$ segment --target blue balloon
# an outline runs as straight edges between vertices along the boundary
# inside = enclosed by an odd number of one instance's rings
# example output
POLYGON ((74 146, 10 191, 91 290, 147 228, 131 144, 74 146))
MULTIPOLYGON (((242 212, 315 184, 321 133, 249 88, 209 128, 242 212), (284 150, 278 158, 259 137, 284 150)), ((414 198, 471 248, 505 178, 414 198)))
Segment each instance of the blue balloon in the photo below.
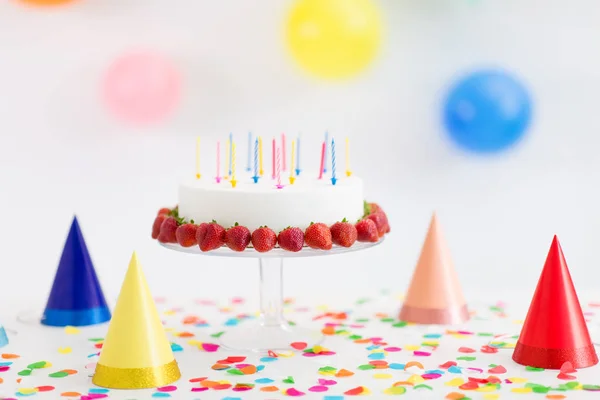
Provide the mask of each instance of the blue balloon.
POLYGON ((473 73, 458 81, 450 90, 445 102, 443 119, 446 128, 452 139, 460 146, 470 151, 481 153, 491 153, 504 150, 515 144, 524 134, 530 123, 532 112, 531 98, 525 87, 514 77, 500 70, 482 70, 473 73))

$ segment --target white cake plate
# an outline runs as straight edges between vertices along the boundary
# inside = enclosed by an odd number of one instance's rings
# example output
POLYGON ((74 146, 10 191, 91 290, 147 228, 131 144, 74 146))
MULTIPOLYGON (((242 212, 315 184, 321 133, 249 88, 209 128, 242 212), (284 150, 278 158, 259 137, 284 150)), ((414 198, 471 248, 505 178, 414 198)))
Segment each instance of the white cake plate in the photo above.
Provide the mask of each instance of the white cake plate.
POLYGON ((258 259, 260 278, 260 315, 258 320, 247 321, 223 334, 219 339, 222 346, 229 349, 239 351, 264 353, 270 351, 288 351, 292 349, 291 344, 295 342, 304 342, 310 347, 321 343, 324 338, 321 332, 289 324, 283 316, 283 269, 284 259, 333 255, 359 251, 374 247, 384 241, 383 237, 376 243, 364 243, 356 242, 353 246, 348 248, 335 246, 330 250, 326 251, 307 248, 295 253, 276 248, 266 253, 260 253, 249 247, 244 252, 235 252, 225 247, 207 252, 202 252, 197 245, 186 249, 176 244, 159 243, 166 248, 181 252, 208 256, 242 258, 254 258, 258 259))

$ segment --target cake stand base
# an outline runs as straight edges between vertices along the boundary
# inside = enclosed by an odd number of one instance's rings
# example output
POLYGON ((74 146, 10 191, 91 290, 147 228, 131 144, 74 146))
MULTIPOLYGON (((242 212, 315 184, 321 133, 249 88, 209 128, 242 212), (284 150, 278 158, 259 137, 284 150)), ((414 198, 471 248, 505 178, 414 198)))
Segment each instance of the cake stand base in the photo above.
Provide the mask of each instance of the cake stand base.
POLYGON ((219 338, 220 344, 223 348, 241 352, 267 353, 271 351, 284 351, 299 350, 300 346, 292 346, 293 343, 302 343, 307 349, 324 342, 324 336, 320 330, 312 330, 290 324, 284 317, 283 284, 283 264, 285 258, 323 256, 351 252, 369 248, 382 243, 383 238, 375 243, 357 243, 350 248, 336 247, 328 251, 317 250, 306 248, 299 252, 293 253, 278 248, 266 253, 260 253, 251 248, 241 252, 234 252, 225 247, 205 253, 201 252, 197 246, 185 248, 178 245, 161 243, 163 247, 173 250, 187 253, 221 257, 246 257, 258 259, 260 307, 259 316, 257 320, 245 320, 237 326, 227 329, 219 338))
POLYGON ((230 350, 261 353, 267 353, 270 351, 289 351, 293 350, 292 343, 305 343, 309 349, 312 346, 320 344, 324 340, 324 336, 318 331, 314 331, 306 328, 293 326, 285 323, 280 325, 266 325, 252 321, 247 322, 224 333, 220 339, 221 345, 225 348, 230 350))

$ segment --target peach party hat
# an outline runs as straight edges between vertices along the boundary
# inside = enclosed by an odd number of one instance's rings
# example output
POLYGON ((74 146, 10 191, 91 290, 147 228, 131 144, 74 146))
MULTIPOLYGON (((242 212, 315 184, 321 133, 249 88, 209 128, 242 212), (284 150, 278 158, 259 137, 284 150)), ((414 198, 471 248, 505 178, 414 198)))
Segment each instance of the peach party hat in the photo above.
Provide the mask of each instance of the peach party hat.
POLYGON ((426 237, 409 288, 399 315, 399 320, 421 324, 456 324, 461 323, 469 319, 469 312, 444 238, 439 225, 435 212, 432 217, 426 237))

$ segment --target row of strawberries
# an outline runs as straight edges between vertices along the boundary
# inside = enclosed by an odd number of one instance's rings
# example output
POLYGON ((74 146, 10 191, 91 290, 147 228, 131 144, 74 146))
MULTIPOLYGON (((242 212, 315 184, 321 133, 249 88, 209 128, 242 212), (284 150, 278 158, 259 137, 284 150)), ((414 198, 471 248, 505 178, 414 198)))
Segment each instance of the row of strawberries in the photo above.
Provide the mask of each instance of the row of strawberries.
POLYGON ((201 251, 212 251, 225 245, 234 251, 243 251, 251 244, 257 252, 267 252, 273 249, 278 243, 280 248, 293 252, 299 252, 305 244, 309 247, 315 249, 327 250, 331 249, 333 244, 344 247, 351 247, 356 241, 363 242, 376 242, 384 235, 389 232, 390 228, 387 217, 383 210, 376 203, 368 203, 365 208, 367 212, 364 218, 353 224, 345 220, 335 223, 330 227, 323 223, 312 223, 304 232, 298 227, 289 227, 277 234, 271 229, 265 226, 257 229, 252 232, 247 228, 236 223, 233 227, 226 229, 214 221, 197 225, 193 223, 186 223, 177 217, 177 209, 164 208, 159 211, 152 228, 152 238, 164 243, 177 243, 185 248, 199 245, 201 251))

